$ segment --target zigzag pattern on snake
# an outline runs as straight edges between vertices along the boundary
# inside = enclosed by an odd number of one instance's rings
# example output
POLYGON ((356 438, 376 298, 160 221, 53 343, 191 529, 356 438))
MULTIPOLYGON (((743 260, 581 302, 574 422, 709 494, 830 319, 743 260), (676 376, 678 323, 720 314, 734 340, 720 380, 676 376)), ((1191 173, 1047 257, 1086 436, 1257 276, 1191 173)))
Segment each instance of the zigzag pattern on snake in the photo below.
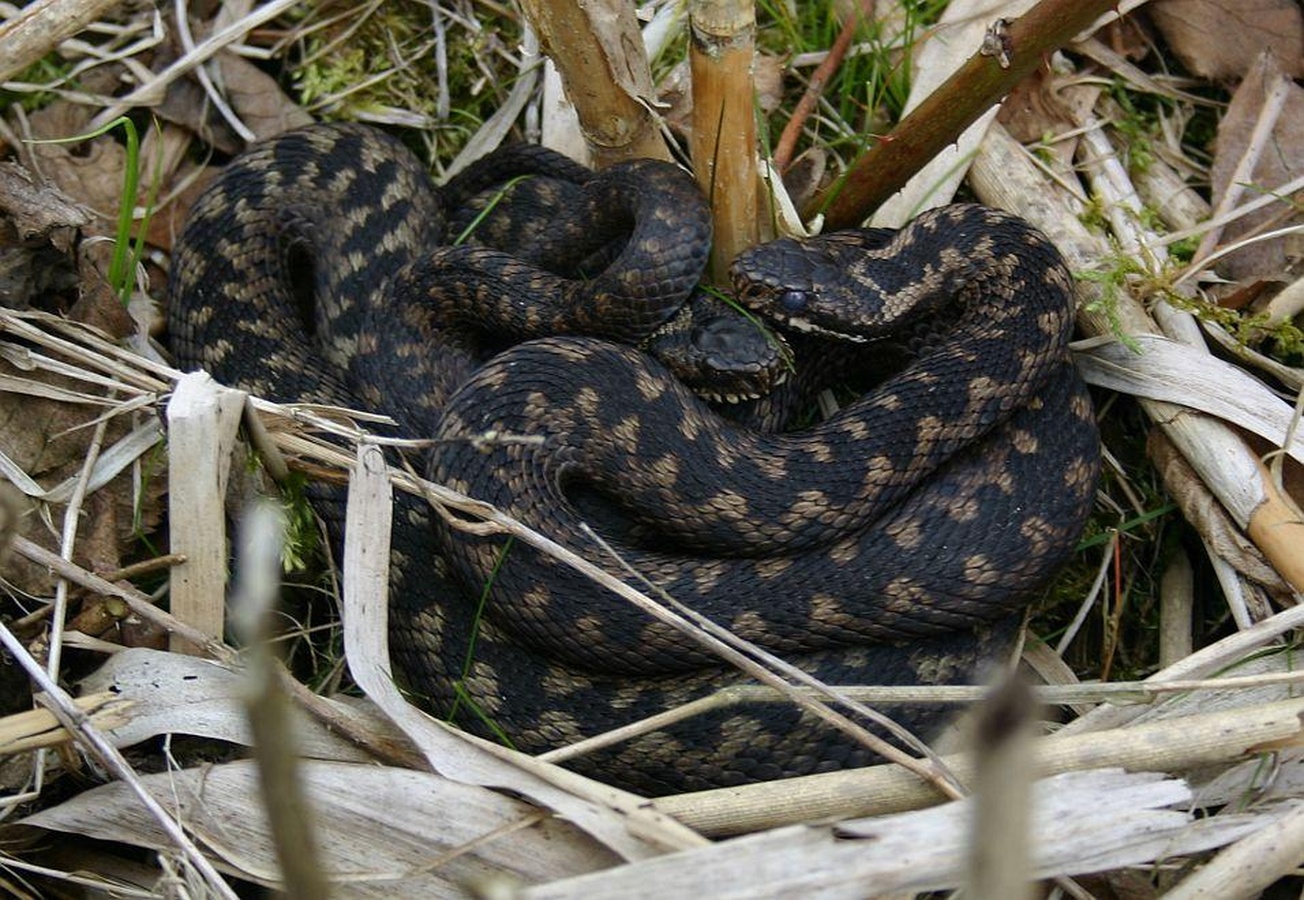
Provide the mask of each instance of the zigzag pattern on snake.
MULTIPOLYGON (((391 414, 410 433, 439 439, 428 461, 430 477, 493 504, 614 572, 625 574, 583 531, 592 523, 651 584, 833 684, 953 683, 969 680, 1074 544, 1089 509, 1098 467, 1098 440, 1089 401, 1066 353, 1074 292, 1055 248, 1021 219, 964 204, 925 214, 899 233, 847 232, 805 242, 781 241, 753 248, 734 264, 735 291, 748 305, 791 328, 876 340, 898 333, 905 319, 930 314, 955 324, 944 337, 933 327, 912 338, 906 367, 822 423, 788 434, 764 433, 729 422, 640 350, 599 338, 638 342, 673 317, 700 273, 710 225, 686 230, 653 207, 632 212, 624 225, 642 236, 605 255, 614 268, 555 289, 535 265, 489 249, 468 254, 444 248, 445 205, 473 189, 434 191, 401 146, 363 128, 322 125, 273 140, 235 161, 196 206, 175 252, 168 318, 178 360, 277 399, 356 404, 391 414), (501 307, 517 346, 488 345, 461 332, 457 317, 489 315, 476 304, 501 307), (652 285, 630 249, 643 240, 689 288, 652 285), (600 318, 617 290, 632 292, 643 319, 630 328, 600 318), (314 287, 294 289, 291 247, 306 245, 314 287), (484 442, 492 433, 535 437, 534 441, 484 442), (527 287, 485 287, 504 274, 527 287), (561 331, 598 334, 540 338, 560 323, 561 331)), ((457 532, 406 497, 396 517, 391 616, 392 650, 410 688, 440 713, 455 709, 458 723, 535 753, 606 730, 742 680, 706 652, 548 557, 520 544, 457 532)), ((573 762, 576 768, 649 793, 689 789, 867 764, 873 754, 786 704, 757 703, 690 720, 573 762)), ((660 164, 632 168, 643 185, 669 176, 660 164)), ((907 721, 928 727, 938 710, 905 710, 907 721)))

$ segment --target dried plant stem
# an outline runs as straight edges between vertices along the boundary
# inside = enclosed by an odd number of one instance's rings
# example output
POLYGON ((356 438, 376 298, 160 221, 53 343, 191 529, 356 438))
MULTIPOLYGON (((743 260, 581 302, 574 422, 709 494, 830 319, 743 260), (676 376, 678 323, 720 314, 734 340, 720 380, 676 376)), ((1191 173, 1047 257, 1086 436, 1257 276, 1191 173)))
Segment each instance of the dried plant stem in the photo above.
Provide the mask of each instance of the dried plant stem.
POLYGON ((990 44, 971 58, 884 137, 863 154, 831 189, 816 196, 806 211, 807 218, 823 211, 828 229, 856 226, 902 185, 917 168, 955 140, 957 136, 1059 47, 1064 46, 1101 16, 1116 8, 1112 0, 1043 0, 1024 15, 1011 21, 999 20, 993 23, 990 44))
POLYGON ((670 158, 646 99, 655 96, 649 68, 632 6, 619 0, 522 0, 522 8, 539 38, 542 49, 556 65, 599 168, 626 158, 670 158))
POLYGON ((123 755, 92 723, 71 697, 43 669, 4 625, 0 623, 0 645, 15 658, 43 693, 49 710, 69 732, 75 734, 84 746, 96 755, 106 768, 127 785, 167 836, 182 852, 204 879, 206 887, 215 896, 234 900, 237 896, 180 825, 146 789, 123 755))
POLYGON ((1296 802, 1287 813, 1275 822, 1225 848, 1211 861, 1165 894, 1167 900, 1203 900, 1207 898, 1233 899, 1257 897, 1279 879, 1294 874, 1304 853, 1304 806, 1296 802))
POLYGON ((1160 588, 1161 620, 1159 658, 1161 668, 1165 668, 1187 657, 1193 651, 1192 628, 1194 593, 1194 576, 1190 560, 1186 554, 1180 552, 1175 554, 1161 576, 1160 588))
MULTIPOLYGON (((73 736, 52 713, 45 709, 34 709, 0 718, 0 754, 8 756, 32 750, 59 746, 72 740, 73 736)), ((134 702, 123 700, 112 692, 104 691, 76 698, 74 704, 98 728, 108 732, 129 719, 127 713, 134 702)))
POLYGON ((236 583, 232 604, 233 620, 247 647, 245 707, 253 737, 253 753, 260 772, 259 787, 281 871, 282 891, 293 900, 315 900, 327 895, 328 887, 322 869, 312 811, 304 789, 291 721, 291 703, 278 675, 279 667, 270 650, 271 630, 269 624, 278 599, 285 524, 279 509, 269 500, 253 505, 240 528, 240 576, 236 583))
POLYGON ((1036 706, 1026 686, 1016 678, 1008 678, 998 686, 977 717, 975 732, 973 793, 975 802, 973 835, 969 848, 964 896, 1024 900, 1032 896, 1030 873, 1030 825, 1032 801, 1033 763, 1032 751, 1036 706))
POLYGON ((751 0, 695 0, 689 4, 690 38, 690 64, 693 84, 692 155, 697 180, 710 205, 715 229, 708 278, 719 286, 727 285, 729 264, 739 252, 761 241, 761 225, 754 90, 751 68, 754 56, 755 16, 751 0))
POLYGON ((180 635, 203 649, 205 656, 233 665, 237 658, 235 651, 155 606, 148 596, 136 590, 119 586, 81 568, 20 535, 13 538, 12 550, 35 564, 48 567, 56 575, 100 595, 118 598, 126 602, 132 612, 172 633, 180 635))
MULTIPOLYGON (((1038 739, 1033 746, 1031 767, 1036 776, 1105 767, 1122 767, 1132 771, 1169 771, 1242 759, 1269 741, 1275 746, 1299 744, 1304 700, 1292 700, 1156 721, 1108 731, 1038 739)), ((895 765, 883 765, 780 781, 676 795, 653 800, 653 807, 674 817, 700 833, 715 837, 744 833, 817 819, 842 819, 885 814, 934 804, 940 799, 935 790, 895 765)), ((965 781, 973 779, 973 761, 966 755, 943 757, 948 767, 965 781)))
POLYGON ((39 0, 22 8, 16 16, 0 25, 0 82, 9 80, 53 50, 63 41, 79 33, 90 23, 118 4, 115 0, 39 0))
MULTIPOLYGON (((169 471, 173 474, 168 495, 171 524, 171 547, 187 559, 173 569, 170 580, 170 597, 173 614, 214 638, 224 633, 227 561, 224 501, 231 454, 246 394, 221 386, 205 373, 193 373, 182 376, 167 406, 169 471)), ((196 653, 200 649, 175 632, 172 637, 172 650, 196 653)))
MULTIPOLYGON (((91 473, 101 450, 108 423, 108 418, 101 418, 96 424, 79 474, 65 510, 60 546, 60 555, 65 560, 72 561, 79 523, 91 473)), ((46 670, 56 678, 60 670, 63 633, 67 610, 68 583, 66 579, 59 579, 56 589, 50 636, 50 646, 46 670)))

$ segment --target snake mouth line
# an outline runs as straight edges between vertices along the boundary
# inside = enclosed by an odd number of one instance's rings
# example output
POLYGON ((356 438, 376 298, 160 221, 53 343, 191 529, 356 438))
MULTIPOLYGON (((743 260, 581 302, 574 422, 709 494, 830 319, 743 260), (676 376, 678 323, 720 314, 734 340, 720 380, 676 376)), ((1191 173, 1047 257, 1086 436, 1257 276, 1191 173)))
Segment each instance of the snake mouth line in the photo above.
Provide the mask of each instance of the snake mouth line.
POLYGON ((865 344, 872 343, 874 339, 866 336, 840 331, 817 324, 808 319, 797 317, 779 319, 781 326, 797 332, 824 337, 857 344, 865 344))
MULTIPOLYGON (((752 391, 736 392, 719 392, 700 389, 694 392, 700 397, 710 403, 726 406, 737 406, 746 403, 760 400, 769 395, 752 391)), ((789 382, 789 374, 786 370, 780 372, 776 375, 772 385, 772 390, 783 386, 789 382)))

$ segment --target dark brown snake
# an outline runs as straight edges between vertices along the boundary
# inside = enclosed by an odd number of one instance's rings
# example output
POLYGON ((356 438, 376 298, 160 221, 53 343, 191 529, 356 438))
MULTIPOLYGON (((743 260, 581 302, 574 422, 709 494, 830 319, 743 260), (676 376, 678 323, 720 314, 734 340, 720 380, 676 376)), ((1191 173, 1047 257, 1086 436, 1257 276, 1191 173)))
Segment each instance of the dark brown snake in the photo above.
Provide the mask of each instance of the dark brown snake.
MULTIPOLYGON (((464 204, 497 176, 482 168, 435 192, 415 160, 391 139, 357 126, 320 126, 278 137, 234 161, 195 206, 174 254, 168 301, 171 342, 180 363, 275 399, 354 404, 388 413, 410 434, 439 439, 428 459, 429 477, 496 506, 623 578, 629 564, 656 588, 833 684, 963 683, 1007 642, 1017 618, 1074 546, 1090 507, 1098 469, 1098 437, 1089 400, 1067 354, 1074 300, 1071 280, 1052 244, 1017 217, 970 204, 925 213, 900 232, 855 231, 754 247, 733 264, 734 290, 752 309, 796 331, 833 332, 872 343, 922 316, 950 324, 915 332, 904 368, 824 421, 794 433, 767 433, 730 423, 635 345, 676 316, 704 264, 710 225, 678 218, 697 201, 649 202, 678 178, 665 164, 637 163, 622 175, 571 175, 631 236, 623 245, 555 246, 525 261, 491 248, 450 248, 444 241, 445 206, 464 204), (611 264, 578 280, 541 271, 537 263, 567 251, 611 264), (503 339, 465 326, 493 316, 508 320, 503 339), (585 525, 604 536, 622 562, 596 546, 585 525)), ((529 545, 457 531, 406 496, 396 502, 390 640, 396 663, 413 695, 466 728, 537 753, 619 726, 746 679, 700 647, 529 545)), ((875 755, 789 704, 760 702, 708 713, 568 763, 612 782, 654 794, 866 765, 875 755)), ((928 731, 943 716, 937 709, 893 709, 893 715, 928 731)), ((548 243, 552 225, 538 225, 537 241, 548 243)), ((584 263, 555 265, 566 277, 584 263)))

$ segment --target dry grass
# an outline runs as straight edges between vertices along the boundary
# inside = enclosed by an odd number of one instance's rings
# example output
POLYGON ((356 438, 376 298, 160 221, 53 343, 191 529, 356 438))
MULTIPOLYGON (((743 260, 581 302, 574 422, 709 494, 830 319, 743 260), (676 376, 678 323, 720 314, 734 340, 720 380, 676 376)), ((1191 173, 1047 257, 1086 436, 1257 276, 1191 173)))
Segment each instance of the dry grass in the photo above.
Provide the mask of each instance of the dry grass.
MULTIPOLYGON (((1289 289, 1256 313, 1256 298, 1225 289, 1221 306, 1203 273, 1225 256, 1297 231, 1295 171, 1264 171, 1301 116, 1289 79, 1247 68, 1242 90, 1230 99, 1207 79, 1166 75, 1158 57, 1129 58, 1141 39, 1125 27, 1104 25, 1009 99, 1000 120, 984 122, 917 174, 875 221, 893 222, 963 181, 979 200, 1019 212, 1055 239, 1080 276, 1079 364, 1098 390, 1108 469, 1080 563, 1049 591, 1024 658, 1050 686, 1037 689, 1068 722, 1037 738, 977 725, 990 738, 972 754, 938 755, 927 747, 898 765, 646 802, 538 760, 458 735, 421 716, 396 693, 388 674, 384 613, 391 490, 410 490, 463 526, 514 535, 590 575, 751 671, 775 702, 797 702, 858 728, 845 712, 899 701, 889 689, 833 689, 801 684, 782 663, 761 654, 474 500, 377 462, 365 414, 303 406, 280 406, 172 370, 146 335, 172 232, 204 168, 195 162, 198 129, 220 151, 313 114, 347 115, 416 128, 438 171, 450 170, 514 132, 532 137, 554 113, 535 47, 511 10, 471 2, 411 7, 430 21, 395 23, 387 6, 269 4, 189 36, 150 9, 124 12, 118 20, 87 4, 85 30, 17 26, 22 16, 0 4, 0 56, 10 105, 0 127, 11 153, 109 220, 122 166, 141 164, 163 198, 134 319, 124 319, 89 261, 67 265, 82 297, 72 316, 0 309, 6 651, 17 663, 15 711, 35 692, 49 715, 25 712, 0 724, 5 826, 0 885, 17 896, 40 896, 48 887, 114 883, 127 896, 232 895, 234 880, 276 884, 276 844, 317 861, 294 879, 300 890, 327 872, 337 894, 433 894, 531 883, 530 896, 672 894, 709 883, 734 885, 741 895, 865 895, 991 884, 990 873, 964 851, 969 799, 910 813, 960 795, 986 765, 986 781, 1035 780, 1033 814, 978 800, 979 815, 1033 815, 1028 844, 982 846, 987 858, 1023 858, 1035 876, 1074 896, 1150 893, 1248 897, 1292 871, 1303 854, 1299 701, 1291 646, 1303 616, 1304 532, 1296 502, 1304 442, 1298 434, 1302 357, 1289 289), (260 748, 298 746, 306 798, 261 791, 254 772, 240 763, 219 764, 208 774, 164 752, 156 775, 121 750, 159 734, 196 735, 217 747, 251 742, 242 695, 249 663, 221 639, 227 480, 285 477, 291 471, 350 483, 349 529, 341 584, 344 629, 301 637, 323 682, 345 660, 368 706, 312 694, 277 664, 265 672, 260 695, 274 711, 254 726, 260 748), (21 139, 76 132, 159 103, 164 125, 125 161, 112 138, 97 138, 88 154, 39 150, 21 139), (297 60, 298 103, 247 62, 297 60), (1234 115, 1245 141, 1220 135, 1218 160, 1196 138, 1234 115), (64 789, 88 766, 116 782, 93 792, 64 789), (192 475, 164 516, 165 470, 192 475), (82 840, 82 835, 158 850, 142 866, 132 853, 82 840), (313 823, 264 829, 259 809, 313 823), (97 668, 78 702, 64 692, 71 680, 97 668), (434 60, 427 97, 421 81, 398 77, 434 60), (257 471, 232 449, 251 443, 262 465, 257 471), (170 572, 172 616, 157 607, 170 572), (1234 230, 1250 216, 1268 217, 1248 232, 1234 230)), ((891 96, 839 106, 861 57, 901 66, 905 48, 937 84, 988 31, 986 17, 958 17, 977 31, 971 44, 932 21, 883 24, 852 36, 846 59, 805 122, 795 164, 845 170, 850 139, 876 129, 891 96)), ((811 21, 762 5, 760 46, 812 33, 811 21)), ((780 123, 801 97, 801 84, 761 100, 769 122, 780 123)), ((789 201, 763 182, 768 228, 814 198, 789 201)), ((919 687, 911 699, 975 701, 986 692, 919 687)), ((54 221, 35 240, 66 250, 72 230, 54 221)), ((1277 270, 1240 268, 1235 288, 1277 276, 1277 270)), ((647 68, 669 85, 677 73, 662 62, 647 68)), ((684 109, 664 111, 665 122, 689 122, 684 109)), ((293 529, 286 558, 305 552, 293 529)), ((736 702, 738 690, 697 706, 736 702)))

